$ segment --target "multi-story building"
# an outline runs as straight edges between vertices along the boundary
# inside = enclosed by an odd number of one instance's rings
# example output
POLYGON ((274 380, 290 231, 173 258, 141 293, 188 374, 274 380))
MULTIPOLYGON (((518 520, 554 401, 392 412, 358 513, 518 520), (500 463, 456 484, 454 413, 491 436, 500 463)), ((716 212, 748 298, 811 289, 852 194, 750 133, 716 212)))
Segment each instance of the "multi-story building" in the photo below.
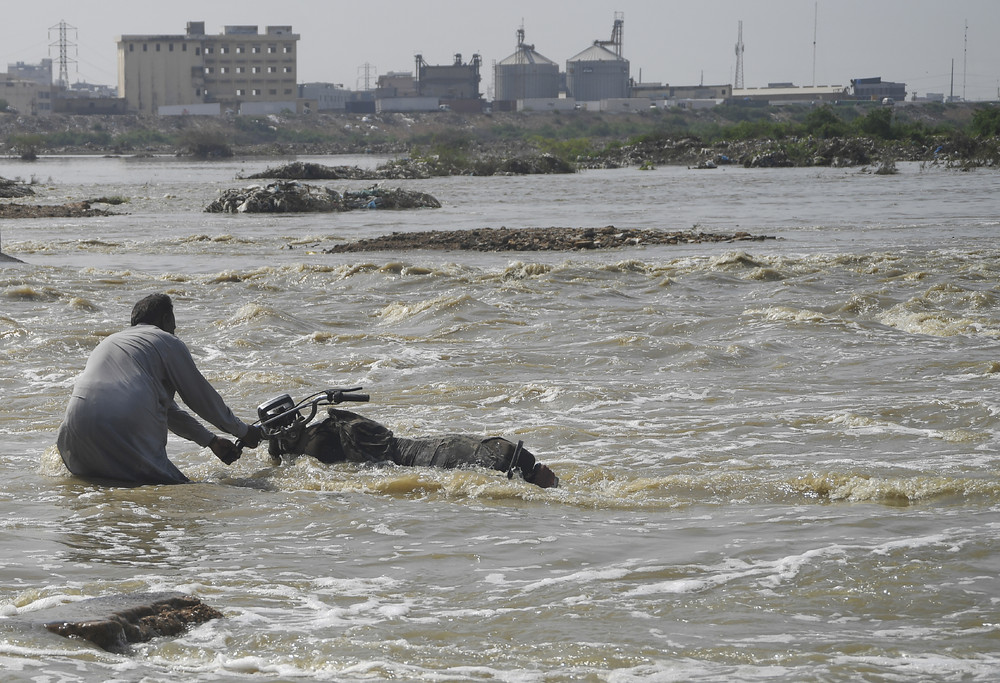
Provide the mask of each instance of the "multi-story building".
POLYGON ((53 71, 53 63, 51 58, 46 58, 41 60, 39 64, 27 64, 23 61, 19 61, 15 63, 9 63, 7 69, 7 74, 13 79, 32 81, 47 88, 53 85, 52 75, 53 71))
POLYGON ((143 113, 158 113, 161 107, 194 106, 217 103, 224 110, 239 111, 242 105, 260 103, 285 103, 295 110, 297 97, 297 43, 300 35, 292 33, 291 26, 267 26, 262 34, 256 26, 226 26, 223 34, 206 36, 204 22, 188 22, 185 35, 121 35, 118 40, 118 93, 126 102, 128 110, 143 113))
POLYGON ((19 79, 7 74, 0 74, 0 99, 11 109, 22 115, 34 115, 45 116, 52 113, 52 97, 54 89, 52 85, 43 86, 32 80, 19 79))

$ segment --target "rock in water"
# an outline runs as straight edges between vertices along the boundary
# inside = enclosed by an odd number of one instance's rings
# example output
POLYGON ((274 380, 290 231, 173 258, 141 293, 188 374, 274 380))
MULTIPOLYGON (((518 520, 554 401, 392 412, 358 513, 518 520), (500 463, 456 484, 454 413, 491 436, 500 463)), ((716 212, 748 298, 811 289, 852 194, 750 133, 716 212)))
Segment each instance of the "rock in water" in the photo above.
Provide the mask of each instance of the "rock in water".
POLYGON ((123 653, 128 652, 130 643, 145 642, 159 636, 177 635, 185 630, 189 624, 198 624, 224 616, 221 612, 202 603, 198 598, 180 593, 162 592, 126 594, 89 599, 36 612, 31 614, 33 623, 40 623, 48 630, 59 635, 85 639, 110 652, 123 653))

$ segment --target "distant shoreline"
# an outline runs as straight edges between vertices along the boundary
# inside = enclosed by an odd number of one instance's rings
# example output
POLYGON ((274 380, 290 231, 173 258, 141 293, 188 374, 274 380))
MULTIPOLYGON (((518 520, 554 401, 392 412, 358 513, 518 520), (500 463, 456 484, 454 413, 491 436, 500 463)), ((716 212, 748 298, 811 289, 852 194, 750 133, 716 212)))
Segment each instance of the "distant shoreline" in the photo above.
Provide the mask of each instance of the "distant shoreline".
POLYGON ((28 169, 33 155, 72 154, 127 156, 175 155, 199 158, 282 157, 349 155, 434 158, 459 165, 548 153, 581 169, 673 165, 699 166, 706 162, 751 166, 861 166, 892 161, 923 161, 962 166, 1000 166, 1000 142, 995 134, 980 136, 974 132, 976 115, 993 114, 994 105, 975 103, 900 103, 890 110, 871 102, 851 101, 836 106, 807 104, 770 107, 724 105, 702 110, 675 109, 624 113, 588 112, 503 112, 464 114, 453 112, 358 114, 324 112, 250 117, 103 115, 0 116, 0 156, 24 160, 28 169))

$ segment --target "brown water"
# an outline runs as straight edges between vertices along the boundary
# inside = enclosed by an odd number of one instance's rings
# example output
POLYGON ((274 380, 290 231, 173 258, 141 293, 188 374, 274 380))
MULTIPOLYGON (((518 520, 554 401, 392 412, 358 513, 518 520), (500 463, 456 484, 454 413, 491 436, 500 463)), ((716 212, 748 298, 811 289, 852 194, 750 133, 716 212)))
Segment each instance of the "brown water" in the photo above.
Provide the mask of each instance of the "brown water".
MULTIPOLYGON (((998 669, 1000 370, 1000 176, 903 165, 899 175, 882 177, 842 169, 594 171, 568 177, 456 178, 400 183, 438 196, 442 210, 303 216, 220 216, 201 213, 218 192, 274 160, 197 164, 171 159, 0 160, 0 177, 36 175, 44 203, 122 194, 128 215, 100 219, 8 221, 1 224, 3 250, 28 263, 0 267, 0 478, 0 666, 4 680, 615 680, 993 680, 998 669), (519 438, 562 478, 560 490, 542 490, 493 472, 329 466, 305 458, 275 468, 260 448, 229 469, 192 444, 172 438, 170 455, 197 484, 103 489, 62 474, 52 444, 74 378, 99 339, 125 326, 133 301, 155 290, 174 296, 179 330, 205 373, 243 418, 276 393, 301 397, 327 386, 364 385, 373 402, 357 409, 405 436, 464 431, 519 438), (327 256, 321 249, 344 240, 405 229, 609 225, 773 234, 775 241, 550 254, 392 253, 327 256), (117 656, 22 625, 39 608, 98 595, 159 590, 191 592, 227 616, 117 656)), ((326 163, 376 163, 371 159, 309 159, 326 163)))

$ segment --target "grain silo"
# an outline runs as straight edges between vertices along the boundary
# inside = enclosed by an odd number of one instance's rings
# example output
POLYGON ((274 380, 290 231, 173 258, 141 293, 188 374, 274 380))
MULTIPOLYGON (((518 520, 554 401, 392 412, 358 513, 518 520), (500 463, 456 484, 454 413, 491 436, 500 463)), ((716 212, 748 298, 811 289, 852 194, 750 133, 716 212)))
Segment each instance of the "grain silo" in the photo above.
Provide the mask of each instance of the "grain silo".
POLYGON ((579 102, 621 98, 629 98, 630 91, 629 61, 622 57, 623 17, 617 12, 611 39, 606 41, 597 40, 589 47, 567 61, 566 75, 568 95, 574 98, 579 102), (614 50, 608 49, 609 44, 614 50))
POLYGON ((535 51, 534 46, 524 43, 524 27, 517 30, 517 47, 516 52, 496 64, 494 70, 495 99, 501 101, 509 101, 542 98, 557 98, 559 94, 560 79, 558 65, 535 51))

